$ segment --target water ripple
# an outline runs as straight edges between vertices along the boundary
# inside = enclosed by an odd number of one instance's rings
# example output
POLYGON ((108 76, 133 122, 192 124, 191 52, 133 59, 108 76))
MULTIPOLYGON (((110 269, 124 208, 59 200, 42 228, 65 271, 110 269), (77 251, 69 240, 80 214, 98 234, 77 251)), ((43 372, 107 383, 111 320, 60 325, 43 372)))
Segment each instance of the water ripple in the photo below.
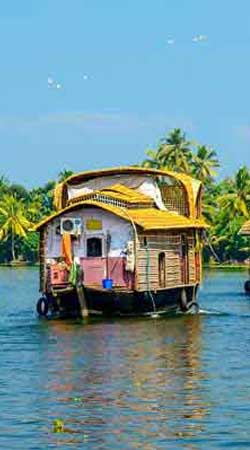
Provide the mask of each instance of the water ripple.
POLYGON ((5 269, 0 271, 1 310, 0 319, 0 396, 1 408, 0 431, 0 448, 43 450, 47 449, 149 449, 186 449, 191 450, 227 448, 249 449, 250 443, 249 421, 250 417, 249 399, 250 395, 250 299, 241 294, 244 278, 243 273, 208 273, 200 296, 201 309, 198 315, 189 314, 153 319, 90 320, 84 324, 79 321, 52 321, 38 320, 34 312, 38 278, 37 270, 27 269, 19 271, 5 269), (64 426, 63 432, 55 432, 53 424, 56 419, 62 419, 64 426))

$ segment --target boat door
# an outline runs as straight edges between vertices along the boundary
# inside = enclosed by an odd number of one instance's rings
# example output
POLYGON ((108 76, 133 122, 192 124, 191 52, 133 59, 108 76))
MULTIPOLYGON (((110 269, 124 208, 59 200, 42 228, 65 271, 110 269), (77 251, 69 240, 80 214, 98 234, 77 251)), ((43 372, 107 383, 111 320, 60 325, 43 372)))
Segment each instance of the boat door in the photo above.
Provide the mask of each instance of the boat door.
POLYGON ((86 238, 86 256, 89 257, 96 257, 94 258, 102 257, 103 255, 103 241, 102 237, 98 236, 91 237, 93 236, 86 238))
POLYGON ((189 284, 189 259, 188 242, 187 235, 185 234, 181 234, 181 280, 184 285, 189 284))
POLYGON ((83 260, 84 282, 85 284, 98 285, 102 285, 102 281, 105 276, 105 257, 104 238, 103 234, 97 234, 93 235, 87 235, 85 242, 86 256, 83 260))

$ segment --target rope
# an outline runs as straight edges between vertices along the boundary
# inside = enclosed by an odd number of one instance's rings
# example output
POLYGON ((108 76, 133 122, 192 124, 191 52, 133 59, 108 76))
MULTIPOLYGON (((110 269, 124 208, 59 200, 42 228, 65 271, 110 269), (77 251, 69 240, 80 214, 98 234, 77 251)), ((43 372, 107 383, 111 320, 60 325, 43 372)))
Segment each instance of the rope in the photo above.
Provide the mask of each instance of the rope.
POLYGON ((119 208, 127 215, 127 216, 132 225, 134 233, 134 253, 135 263, 135 267, 136 269, 137 255, 137 245, 139 241, 136 227, 134 221, 126 209, 122 207, 119 208))
POLYGON ((148 246, 148 242, 146 245, 147 263, 146 269, 147 285, 147 292, 152 302, 153 308, 153 312, 156 313, 156 307, 154 299, 152 293, 150 289, 150 283, 149 279, 150 271, 150 255, 148 246))
MULTIPOLYGON (((147 292, 152 302, 153 308, 153 312, 155 317, 159 315, 156 312, 156 307, 154 299, 152 293, 150 289, 149 275, 150 269, 150 257, 149 253, 148 244, 146 245, 147 261, 147 269, 146 273, 147 281, 147 292)), ((132 225, 134 232, 134 238, 135 236, 134 245, 135 265, 136 268, 136 263, 137 257, 136 259, 137 248, 137 244, 139 241, 136 227, 134 221, 126 209, 122 207, 120 207, 121 210, 125 213, 126 213, 132 225)))

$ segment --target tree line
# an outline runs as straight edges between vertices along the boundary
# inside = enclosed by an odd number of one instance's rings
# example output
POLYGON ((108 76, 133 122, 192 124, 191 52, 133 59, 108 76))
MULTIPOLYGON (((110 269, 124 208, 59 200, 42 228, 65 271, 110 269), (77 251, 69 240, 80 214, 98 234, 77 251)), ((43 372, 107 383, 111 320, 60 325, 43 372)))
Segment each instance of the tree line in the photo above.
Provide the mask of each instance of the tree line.
POLYGON ((39 235, 34 232, 30 232, 34 224, 38 223, 45 217, 54 212, 53 200, 56 183, 61 182, 74 172, 65 169, 59 173, 58 179, 54 181, 49 181, 43 186, 33 188, 29 190, 20 184, 10 183, 4 175, 0 176, 0 263, 15 261, 27 261, 33 263, 38 262, 39 235))
MULTIPOLYGON (((148 149, 145 153, 145 158, 140 165, 144 167, 168 170, 185 173, 200 180, 203 184, 203 214, 210 226, 208 233, 208 239, 209 245, 204 246, 204 257, 206 261, 215 257, 222 262, 244 261, 249 255, 250 249, 248 239, 237 234, 245 220, 249 219, 250 207, 250 171, 246 166, 239 168, 234 175, 218 181, 217 176, 217 170, 220 164, 216 151, 210 147, 187 139, 186 133, 177 128, 170 131, 165 137, 161 138, 155 149, 148 149), (211 246, 214 250, 211 255, 211 246)), ((53 194, 56 183, 61 182, 74 172, 64 169, 58 176, 57 180, 48 182, 44 186, 33 188, 29 190, 19 184, 10 183, 4 176, 0 176, 0 263, 18 260, 34 262, 38 261, 38 234, 29 232, 31 226, 53 212, 53 194)))

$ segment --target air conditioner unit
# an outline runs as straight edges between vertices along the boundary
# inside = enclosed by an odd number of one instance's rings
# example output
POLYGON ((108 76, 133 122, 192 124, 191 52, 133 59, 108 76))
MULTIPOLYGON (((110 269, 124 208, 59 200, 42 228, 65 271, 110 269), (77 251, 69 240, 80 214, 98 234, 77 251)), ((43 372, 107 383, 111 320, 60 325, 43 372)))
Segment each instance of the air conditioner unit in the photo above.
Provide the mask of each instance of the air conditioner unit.
POLYGON ((71 218, 67 217, 69 218, 61 218, 60 227, 61 234, 68 233, 72 235, 80 235, 82 232, 82 219, 80 218, 71 218))

